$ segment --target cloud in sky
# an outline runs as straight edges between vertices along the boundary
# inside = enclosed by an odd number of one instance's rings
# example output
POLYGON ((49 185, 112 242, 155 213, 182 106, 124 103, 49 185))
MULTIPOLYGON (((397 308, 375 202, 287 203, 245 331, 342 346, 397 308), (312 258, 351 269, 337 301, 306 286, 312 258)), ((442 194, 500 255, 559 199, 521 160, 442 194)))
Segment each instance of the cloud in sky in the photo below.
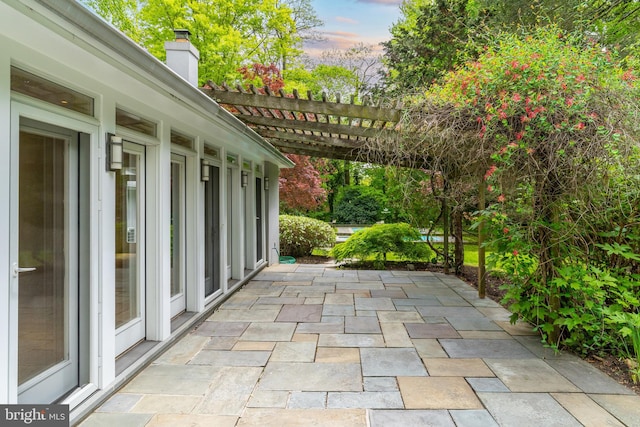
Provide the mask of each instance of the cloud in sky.
POLYGON ((347 17, 337 16, 334 19, 339 22, 344 23, 356 25, 360 22, 358 21, 347 17))
POLYGON ((309 56, 319 56, 322 51, 351 48, 359 44, 374 46, 375 51, 381 51, 380 43, 391 38, 388 29, 400 15, 400 6, 403 0, 311 0, 319 16, 325 23, 324 27, 317 30, 324 39, 313 41, 305 41, 303 49, 309 56))
POLYGON ((372 45, 374 54, 381 53, 383 49, 379 44, 381 40, 377 37, 364 37, 360 34, 342 31, 333 31, 329 32, 322 32, 323 40, 313 40, 305 41, 304 51, 311 57, 319 57, 323 52, 333 50, 345 50, 362 43, 366 45, 372 45))

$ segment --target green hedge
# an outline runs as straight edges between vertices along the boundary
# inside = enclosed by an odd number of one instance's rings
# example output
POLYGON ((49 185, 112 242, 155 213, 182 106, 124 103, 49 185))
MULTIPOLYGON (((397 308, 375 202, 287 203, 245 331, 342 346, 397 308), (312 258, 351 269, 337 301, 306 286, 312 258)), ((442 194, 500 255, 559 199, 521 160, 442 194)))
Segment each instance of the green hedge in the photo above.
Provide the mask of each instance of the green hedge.
POLYGON ((298 257, 311 255, 314 248, 321 247, 333 246, 336 240, 336 233, 332 226, 322 221, 300 216, 279 215, 280 239, 280 255, 298 257))

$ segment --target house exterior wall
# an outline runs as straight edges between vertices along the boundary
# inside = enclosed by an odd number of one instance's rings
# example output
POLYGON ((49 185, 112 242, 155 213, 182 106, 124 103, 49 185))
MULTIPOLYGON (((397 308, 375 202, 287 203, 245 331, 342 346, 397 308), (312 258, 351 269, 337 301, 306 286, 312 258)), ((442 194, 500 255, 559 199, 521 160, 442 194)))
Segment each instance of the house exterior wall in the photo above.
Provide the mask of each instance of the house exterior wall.
POLYGON ((179 333, 203 316, 268 263, 278 263, 273 250, 278 241, 278 170, 291 164, 272 147, 198 91, 108 26, 72 2, 60 2, 60 7, 33 0, 7 0, 0 3, 0 169, 0 236, 8 236, 0 241, 0 404, 17 403, 20 399, 17 374, 19 333, 18 304, 19 275, 12 273, 19 252, 18 218, 18 175, 30 172, 17 169, 21 122, 25 119, 74 131, 80 135, 79 176, 84 177, 79 195, 81 221, 77 237, 86 253, 78 255, 85 263, 80 267, 78 304, 81 321, 80 332, 72 338, 79 341, 80 385, 65 400, 72 409, 72 417, 79 417, 135 373, 135 369, 175 340, 179 333), (144 215, 140 218, 144 231, 144 339, 153 344, 150 351, 133 365, 119 373, 115 362, 119 352, 116 340, 115 287, 116 279, 116 172, 106 171, 106 133, 118 135, 141 150, 144 163, 144 215), (171 308, 172 200, 171 161, 173 152, 184 158, 184 259, 185 307, 188 319, 181 327, 172 327, 171 308), (204 262, 205 185, 201 180, 201 159, 209 157, 206 151, 218 153, 210 162, 220 170, 219 200, 216 206, 220 213, 219 234, 220 269, 216 272, 222 289, 205 298, 204 262), (14 92, 10 89, 12 66, 93 98, 94 114, 82 114, 34 97, 14 92), (140 116, 156 124, 157 136, 150 136, 116 124, 116 108, 140 116), (261 191, 264 211, 262 260, 256 259, 255 191, 261 191), (171 144, 172 129, 191 138, 193 145, 189 148, 171 144), (227 194, 226 171, 231 165, 234 178, 230 198, 227 194), (255 185, 255 177, 270 177, 270 191, 255 185), (247 188, 240 187, 242 167, 249 164, 247 188), (227 199, 233 200, 232 218, 227 218, 227 199), (233 253, 227 253, 227 239, 232 239, 233 253), (227 259, 231 262, 231 276, 226 272, 227 259), (239 163, 235 166, 228 164, 232 157, 239 163))

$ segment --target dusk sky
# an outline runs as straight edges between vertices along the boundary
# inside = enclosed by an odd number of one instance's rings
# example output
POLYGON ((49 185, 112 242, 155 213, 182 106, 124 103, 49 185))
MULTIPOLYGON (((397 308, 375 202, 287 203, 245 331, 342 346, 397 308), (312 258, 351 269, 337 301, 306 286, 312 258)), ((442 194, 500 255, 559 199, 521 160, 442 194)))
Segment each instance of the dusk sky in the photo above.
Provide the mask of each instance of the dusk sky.
POLYGON ((389 27, 399 19, 402 0, 312 0, 313 5, 320 19, 324 20, 324 27, 319 29, 323 34, 326 40, 305 45, 305 51, 310 55, 314 56, 324 50, 347 48, 359 43, 372 44, 377 44, 390 38, 389 27))

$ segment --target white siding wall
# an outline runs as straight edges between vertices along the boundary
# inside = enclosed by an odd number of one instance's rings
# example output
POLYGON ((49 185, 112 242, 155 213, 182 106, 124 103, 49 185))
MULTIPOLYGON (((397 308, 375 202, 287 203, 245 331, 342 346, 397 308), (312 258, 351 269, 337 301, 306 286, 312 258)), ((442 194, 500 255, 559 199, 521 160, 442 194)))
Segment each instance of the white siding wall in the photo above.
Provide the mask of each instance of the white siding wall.
MULTIPOLYGON (((225 257, 232 256, 232 279, 244 280, 246 268, 253 269, 261 266, 245 265, 246 258, 255 259, 255 190, 255 175, 251 171, 246 192, 246 214, 242 209, 240 175, 243 159, 263 166, 264 176, 270 178, 270 190, 264 193, 263 202, 266 215, 264 227, 268 239, 265 246, 264 259, 277 264, 278 208, 278 165, 283 163, 282 158, 274 158, 243 131, 212 113, 194 105, 156 78, 154 73, 140 68, 117 52, 108 50, 99 40, 87 39, 80 29, 71 27, 61 18, 32 0, 11 0, 10 5, 0 1, 0 162, 0 236, 11 236, 0 240, 0 404, 16 402, 16 371, 17 309, 17 290, 12 288, 10 267, 13 257, 10 241, 17 240, 17 232, 10 230, 12 158, 10 125, 11 119, 10 65, 14 65, 95 98, 95 117, 89 117, 19 95, 13 97, 31 108, 70 118, 70 122, 82 124, 75 128, 90 134, 90 193, 91 215, 88 238, 90 246, 89 322, 91 330, 89 348, 80 356, 88 361, 92 387, 107 390, 114 386, 116 379, 115 312, 115 175, 105 170, 105 132, 117 133, 146 146, 146 276, 147 340, 163 341, 171 336, 170 301, 170 163, 171 155, 170 132, 172 127, 193 136, 195 140, 194 149, 183 153, 186 157, 186 261, 187 311, 202 312, 207 309, 204 299, 204 232, 204 185, 200 180, 200 160, 205 140, 220 150, 221 268, 226 266, 225 257), (115 107, 157 121, 159 137, 151 138, 116 126, 115 107), (238 166, 234 168, 233 209, 233 229, 226 232, 226 152, 238 155, 238 166), (226 254, 226 235, 234 240, 234 254, 226 254)), ((222 286, 225 291, 227 277, 223 277, 222 286)))

